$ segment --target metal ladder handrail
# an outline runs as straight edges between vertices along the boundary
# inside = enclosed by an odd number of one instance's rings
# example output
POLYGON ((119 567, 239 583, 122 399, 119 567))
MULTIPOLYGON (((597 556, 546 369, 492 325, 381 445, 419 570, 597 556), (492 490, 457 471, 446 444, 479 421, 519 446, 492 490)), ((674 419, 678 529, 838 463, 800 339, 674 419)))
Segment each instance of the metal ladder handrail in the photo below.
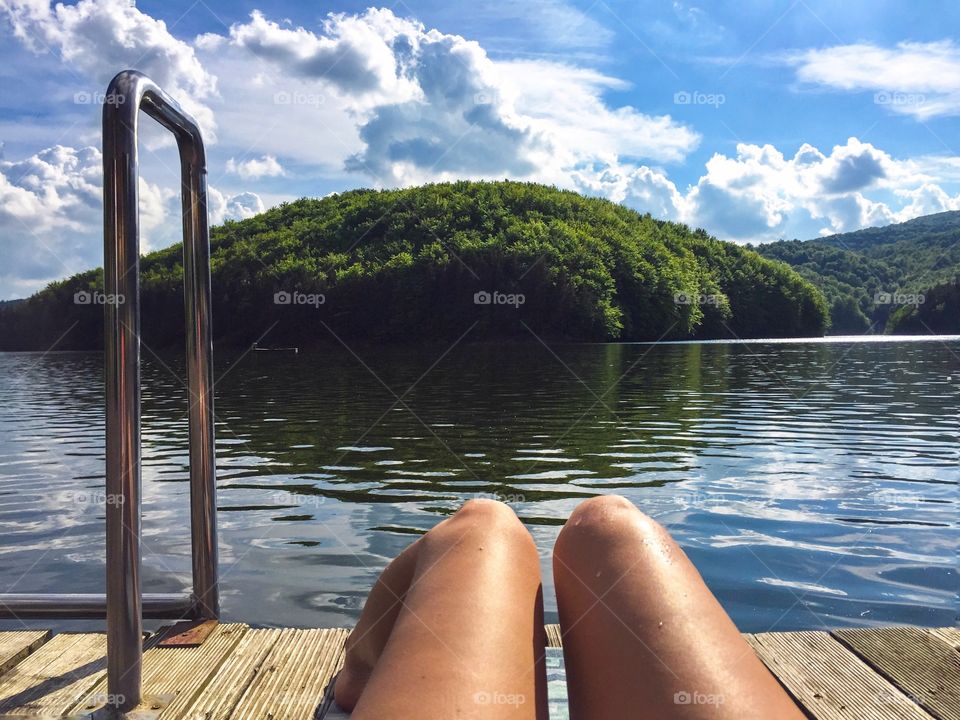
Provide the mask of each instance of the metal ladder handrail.
POLYGON ((104 221, 104 294, 119 301, 105 303, 106 461, 106 594, 0 594, 0 618, 106 618, 107 632, 108 695, 122 711, 138 705, 141 699, 142 618, 217 618, 219 614, 217 556, 210 274, 204 146, 197 122, 151 80, 133 69, 119 73, 108 86, 103 111, 104 221), (180 156, 183 216, 183 251, 187 368, 189 396, 189 445, 193 590, 190 594, 141 594, 140 317, 139 307, 138 126, 140 109, 175 135, 180 156))

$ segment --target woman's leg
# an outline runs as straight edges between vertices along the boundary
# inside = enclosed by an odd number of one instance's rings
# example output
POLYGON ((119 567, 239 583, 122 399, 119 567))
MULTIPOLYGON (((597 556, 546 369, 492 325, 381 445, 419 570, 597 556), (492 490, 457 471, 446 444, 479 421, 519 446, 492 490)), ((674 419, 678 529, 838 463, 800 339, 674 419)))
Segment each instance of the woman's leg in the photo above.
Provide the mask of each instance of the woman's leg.
POLYGON ((493 501, 469 501, 452 517, 444 520, 401 554, 385 571, 371 593, 348 643, 345 665, 334 690, 338 704, 353 711, 352 720, 384 719, 461 718, 547 720, 542 593, 537 552, 532 538, 509 507, 493 501))
POLYGON ((359 620, 346 641, 344 666, 337 677, 335 687, 335 698, 338 704, 345 709, 353 709, 359 699, 388 640, 414 576, 422 540, 418 539, 391 561, 376 581, 366 600, 359 620))
POLYGON ((605 496, 587 500, 576 509, 561 532, 554 551, 554 572, 564 649, 571 714, 573 720, 613 720, 652 718, 800 720, 804 717, 742 637, 682 550, 662 527, 620 496, 605 496))

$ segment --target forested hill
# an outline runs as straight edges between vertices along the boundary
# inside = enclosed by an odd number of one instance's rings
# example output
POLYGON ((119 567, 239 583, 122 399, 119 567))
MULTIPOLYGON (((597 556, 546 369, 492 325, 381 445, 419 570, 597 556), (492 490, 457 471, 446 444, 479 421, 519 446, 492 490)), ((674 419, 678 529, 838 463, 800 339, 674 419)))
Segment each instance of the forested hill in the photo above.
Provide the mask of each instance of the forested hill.
MULTIPOLYGON (((606 201, 536 184, 509 182, 458 182, 391 191, 360 190, 280 205, 253 218, 211 229, 215 338, 222 343, 244 345, 263 337, 262 345, 309 345, 344 337, 375 341, 455 339, 468 332, 471 340, 498 337, 606 340, 823 335, 827 306, 821 293, 784 264, 767 260, 750 250, 606 201)), ((102 271, 95 270, 53 284, 20 305, 0 311, 0 349, 46 348, 62 336, 58 349, 102 348, 102 271)), ((183 342, 181 247, 176 246, 144 256, 141 269, 142 329, 144 343, 156 348, 183 342)))
POLYGON ((754 248, 766 257, 786 262, 824 292, 830 307, 831 333, 894 332, 925 333, 950 333, 960 331, 960 308, 956 304, 960 271, 960 210, 920 217, 903 223, 802 241, 781 241, 754 248))

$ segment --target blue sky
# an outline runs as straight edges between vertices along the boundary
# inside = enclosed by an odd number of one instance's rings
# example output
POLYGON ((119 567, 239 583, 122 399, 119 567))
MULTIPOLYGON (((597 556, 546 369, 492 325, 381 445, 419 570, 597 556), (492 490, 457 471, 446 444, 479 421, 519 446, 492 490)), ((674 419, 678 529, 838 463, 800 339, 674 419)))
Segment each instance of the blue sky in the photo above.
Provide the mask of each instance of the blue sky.
MULTIPOLYGON (((960 6, 954 3, 763 1, 720 3, 530 0, 524 3, 401 1, 388 5, 267 2, 86 0, 57 6, 40 0, 0 0, 0 250, 0 298, 20 297, 101 261, 99 95, 117 70, 136 66, 162 84, 199 120, 207 139, 212 222, 249 216, 280 201, 362 187, 393 187, 454 178, 513 178, 534 180, 601 196, 741 242, 814 237, 960 207, 960 43, 950 33, 960 26, 960 6)), ((145 249, 160 247, 178 240, 175 149, 161 131, 146 128, 142 141, 141 212, 145 249)))

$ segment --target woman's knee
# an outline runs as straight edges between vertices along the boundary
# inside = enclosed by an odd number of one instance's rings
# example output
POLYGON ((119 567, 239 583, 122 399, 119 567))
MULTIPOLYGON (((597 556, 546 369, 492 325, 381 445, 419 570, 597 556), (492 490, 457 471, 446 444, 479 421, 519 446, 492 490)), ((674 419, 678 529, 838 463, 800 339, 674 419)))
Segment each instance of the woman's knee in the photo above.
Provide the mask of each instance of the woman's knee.
POLYGON ((523 529, 523 525, 511 507, 503 502, 491 499, 480 498, 467 500, 444 524, 463 526, 468 525, 491 531, 502 530, 523 529))
POLYGON ((507 543, 521 551, 531 551, 536 553, 535 544, 531 535, 512 509, 504 503, 490 499, 471 499, 466 502, 450 517, 430 531, 425 539, 444 542, 453 541, 468 537, 483 541, 487 539, 492 542, 507 543))
POLYGON ((621 496, 615 495, 603 495, 588 499, 579 504, 571 514, 560 533, 553 554, 560 559, 591 558, 596 562, 625 548, 636 548, 637 545, 673 543, 669 535, 661 525, 638 509, 633 503, 621 496))
POLYGON ((564 526, 564 531, 579 532, 609 533, 629 529, 653 529, 658 526, 656 522, 643 513, 630 501, 619 495, 600 495, 588 499, 580 503, 571 514, 564 526))

